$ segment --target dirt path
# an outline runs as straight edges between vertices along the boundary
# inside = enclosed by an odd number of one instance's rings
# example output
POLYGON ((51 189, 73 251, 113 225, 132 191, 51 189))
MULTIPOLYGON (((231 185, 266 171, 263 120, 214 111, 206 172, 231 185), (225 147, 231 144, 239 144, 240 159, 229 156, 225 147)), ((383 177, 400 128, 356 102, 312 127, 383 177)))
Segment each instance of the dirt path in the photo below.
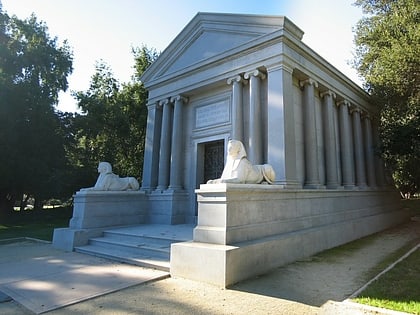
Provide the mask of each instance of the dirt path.
MULTIPOLYGON (((266 275, 240 283, 228 289, 220 289, 213 286, 183 279, 170 278, 148 284, 136 286, 48 313, 49 314, 125 314, 226 314, 297 314, 301 315, 324 314, 331 312, 335 314, 344 314, 343 308, 337 313, 337 304, 327 301, 342 301, 363 285, 375 275, 375 267, 401 248, 419 241, 420 237, 420 222, 409 222, 409 223, 315 256, 277 269, 266 275)), ((0 314, 22 314, 26 312, 13 302, 0 303, 0 314)), ((365 311, 359 314, 372 314, 365 311)), ((351 314, 358 314, 352 309, 351 314)))

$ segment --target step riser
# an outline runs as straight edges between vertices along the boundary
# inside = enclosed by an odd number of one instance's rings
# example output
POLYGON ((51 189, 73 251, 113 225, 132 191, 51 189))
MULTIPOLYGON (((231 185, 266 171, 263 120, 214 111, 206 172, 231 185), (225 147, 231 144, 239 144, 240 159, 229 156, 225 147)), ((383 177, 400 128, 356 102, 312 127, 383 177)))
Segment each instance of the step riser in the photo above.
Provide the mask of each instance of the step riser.
POLYGON ((133 226, 121 227, 104 231, 102 237, 91 238, 86 246, 75 247, 75 251, 82 253, 143 267, 148 268, 152 268, 169 272, 170 256, 171 243, 183 242, 192 239, 193 231, 194 226, 188 225, 171 226, 163 225, 141 225, 139 226, 133 226))
POLYGON ((75 251, 81 253, 112 260, 137 266, 146 268, 150 268, 167 272, 170 270, 169 266, 164 266, 151 263, 143 262, 135 260, 130 259, 125 257, 110 255, 108 254, 95 251, 91 251, 83 248, 75 248, 75 251))
POLYGON ((141 243, 152 244, 157 246, 162 245, 166 245, 170 247, 170 244, 178 242, 182 242, 180 240, 162 239, 152 237, 135 235, 126 234, 122 234, 106 231, 103 233, 103 237, 106 238, 115 239, 115 240, 124 242, 125 241, 128 243, 136 243, 134 242, 141 243))
POLYGON ((90 239, 88 244, 110 249, 118 250, 132 254, 150 256, 164 258, 169 260, 170 254, 170 247, 165 249, 157 248, 156 249, 152 248, 143 248, 151 245, 145 244, 144 243, 144 247, 138 246, 119 244, 114 244, 108 240, 104 239, 102 240, 94 239, 96 240, 90 239))

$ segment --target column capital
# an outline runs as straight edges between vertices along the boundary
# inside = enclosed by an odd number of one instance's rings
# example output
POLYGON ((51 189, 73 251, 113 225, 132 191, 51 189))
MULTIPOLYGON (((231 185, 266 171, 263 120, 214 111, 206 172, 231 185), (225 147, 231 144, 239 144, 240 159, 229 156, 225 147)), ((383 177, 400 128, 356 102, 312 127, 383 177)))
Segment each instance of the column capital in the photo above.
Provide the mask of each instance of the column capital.
POLYGON ((173 103, 179 101, 180 101, 185 104, 188 103, 188 98, 181 95, 179 95, 171 97, 170 102, 173 103))
POLYGON ((262 79, 265 79, 266 75, 262 72, 259 70, 258 69, 245 73, 244 77, 245 79, 249 79, 251 76, 258 77, 262 79))
POLYGON ((352 105, 354 106, 350 106, 350 113, 352 114, 356 112, 360 114, 362 113, 362 111, 360 107, 356 105, 352 105))
POLYGON ((168 98, 161 100, 158 102, 159 105, 162 106, 169 103, 170 99, 168 98))
POLYGON ((361 115, 362 119, 367 119, 372 121, 373 119, 373 118, 370 113, 366 112, 368 111, 363 111, 363 109, 361 115))
POLYGON ((157 102, 148 102, 146 105, 149 111, 150 110, 154 110, 152 109, 160 108, 159 105, 159 101, 155 101, 157 102))
POLYGON ((336 102, 336 106, 338 107, 342 106, 346 106, 350 107, 351 106, 350 102, 344 99, 342 100, 340 100, 336 102))
POLYGON ((336 94, 332 91, 330 90, 326 90, 328 91, 320 92, 319 94, 321 98, 324 98, 325 96, 329 96, 333 98, 334 99, 336 98, 336 94))
POLYGON ((169 103, 169 98, 167 98, 162 100, 161 100, 156 103, 156 107, 159 109, 163 108, 163 106, 169 103))
POLYGON ((242 77, 241 75, 237 75, 232 77, 231 77, 227 79, 227 84, 230 85, 235 82, 240 83, 246 83, 246 82, 242 77))
POLYGON ((318 83, 313 79, 311 78, 306 79, 301 81, 299 81, 299 85, 302 89, 303 88, 307 85, 312 85, 316 88, 318 87, 318 83))

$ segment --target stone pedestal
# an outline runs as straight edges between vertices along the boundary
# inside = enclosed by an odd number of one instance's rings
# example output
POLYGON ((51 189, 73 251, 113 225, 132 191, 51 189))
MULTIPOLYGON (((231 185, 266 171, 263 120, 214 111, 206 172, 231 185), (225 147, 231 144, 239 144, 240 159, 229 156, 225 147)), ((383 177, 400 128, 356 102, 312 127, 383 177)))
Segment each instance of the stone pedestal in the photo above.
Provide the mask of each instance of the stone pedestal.
POLYGON ((100 236, 104 229, 115 226, 133 225, 145 223, 147 218, 147 200, 145 192, 141 191, 79 191, 74 196, 73 216, 70 221, 69 228, 54 229, 53 246, 60 249, 71 251, 76 246, 85 245, 90 237, 100 236))
POLYGON ((194 231, 193 241, 173 244, 171 250, 171 275, 209 283, 222 287, 226 287, 235 283, 269 271, 280 266, 379 231, 402 222, 408 219, 408 213, 402 210, 398 193, 394 191, 369 190, 364 191, 332 190, 284 190, 279 185, 211 184, 202 186, 196 191, 198 203, 198 224, 194 231))
POLYGON ((181 224, 185 223, 185 211, 188 206, 188 195, 185 191, 181 190, 178 191, 170 189, 161 191, 157 189, 148 196, 150 202, 149 204, 148 215, 147 222, 153 224, 181 224))

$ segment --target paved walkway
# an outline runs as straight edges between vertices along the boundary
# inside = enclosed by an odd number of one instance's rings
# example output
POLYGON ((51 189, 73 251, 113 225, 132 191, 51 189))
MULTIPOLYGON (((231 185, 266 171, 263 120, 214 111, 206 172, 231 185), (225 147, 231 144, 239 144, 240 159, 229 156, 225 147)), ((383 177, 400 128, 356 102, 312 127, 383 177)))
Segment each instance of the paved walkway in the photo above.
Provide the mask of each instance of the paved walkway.
POLYGON ((420 222, 411 221, 405 224, 338 248, 277 269, 266 275, 245 281, 227 289, 221 289, 208 285, 183 279, 169 278, 165 273, 130 266, 76 253, 65 253, 52 248, 51 244, 27 241, 0 245, 0 290, 13 298, 0 303, 0 315, 41 313, 49 310, 48 314, 213 314, 379 314, 386 314, 342 302, 381 270, 375 270, 376 266, 402 248, 408 250, 418 244, 420 237, 420 222))

